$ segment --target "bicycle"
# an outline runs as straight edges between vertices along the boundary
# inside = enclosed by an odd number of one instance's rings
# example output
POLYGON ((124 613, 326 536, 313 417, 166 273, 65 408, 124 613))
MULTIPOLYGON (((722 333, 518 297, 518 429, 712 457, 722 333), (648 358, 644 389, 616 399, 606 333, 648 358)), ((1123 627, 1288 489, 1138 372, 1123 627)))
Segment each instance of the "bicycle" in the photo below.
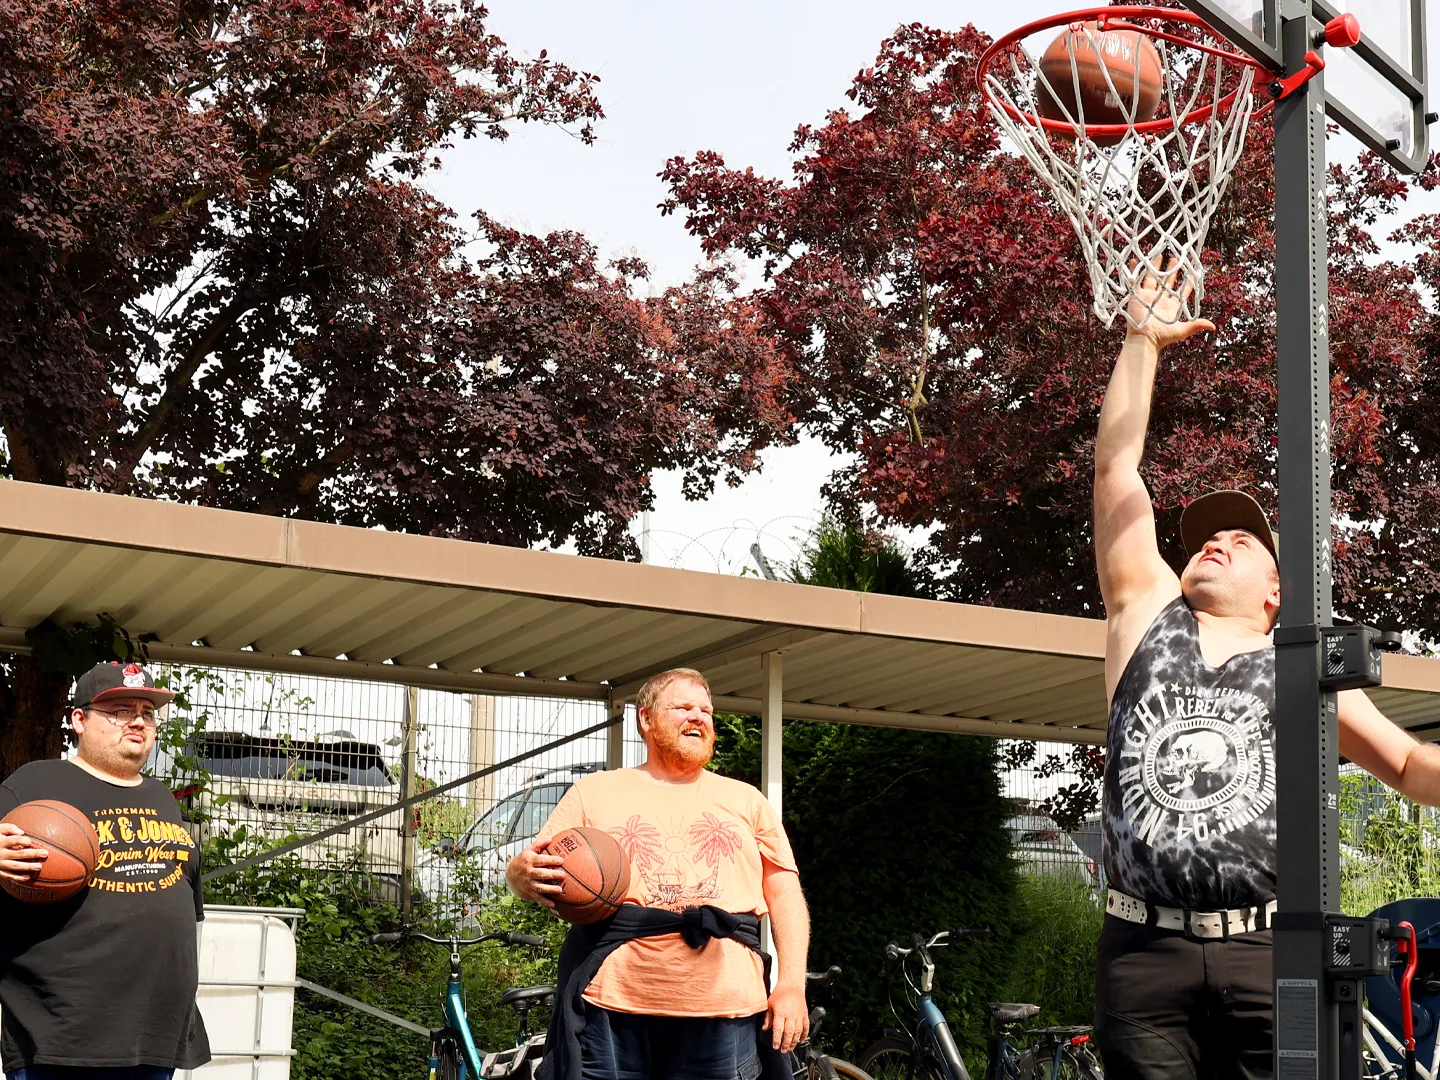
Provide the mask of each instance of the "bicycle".
MULTIPOLYGON (((788 1060, 794 1080, 872 1080, 868 1073, 843 1059, 834 1058, 814 1048, 814 1043, 827 1013, 823 1007, 813 1006, 808 1014, 810 1023, 807 1039, 788 1054, 788 1060)), ((806 977, 807 990, 830 985, 843 971, 839 966, 832 966, 823 973, 807 972, 806 977)))
POLYGON ((529 1033, 529 1013, 535 1006, 553 1006, 556 991, 553 985, 509 988, 500 996, 499 1003, 515 1008, 519 1019, 515 1045, 507 1049, 482 1055, 476 1046, 468 1021, 462 993, 460 950, 493 941, 509 947, 546 945, 544 939, 533 935, 509 932, 492 932, 465 939, 453 934, 443 938, 408 929, 371 935, 372 945, 394 944, 406 939, 419 940, 449 947, 449 972, 443 1006, 446 1027, 432 1030, 427 1080, 456 1080, 506 1078, 521 1080, 530 1076, 544 1049, 545 1032, 529 1033))
MULTIPOLYGON (((901 1027, 889 1030, 862 1055, 860 1066, 876 1080, 972 1080, 944 1016, 932 999, 935 968, 931 950, 963 939, 991 934, 989 926, 942 931, 930 937, 916 934, 909 949, 892 942, 885 949, 886 964, 895 964, 904 983, 907 1011, 913 1018, 909 1027, 894 999, 894 980, 891 985, 890 1007, 901 1027), (918 979, 908 970, 911 956, 919 966, 918 979)), ((1103 1072, 1089 1046, 1090 1026, 1052 1027, 1019 1032, 1028 1040, 1022 1047, 1012 1041, 1015 1026, 1039 1014, 1040 1006, 1021 1003, 988 1003, 984 1006, 990 1021, 985 1080, 1103 1080, 1103 1072)))

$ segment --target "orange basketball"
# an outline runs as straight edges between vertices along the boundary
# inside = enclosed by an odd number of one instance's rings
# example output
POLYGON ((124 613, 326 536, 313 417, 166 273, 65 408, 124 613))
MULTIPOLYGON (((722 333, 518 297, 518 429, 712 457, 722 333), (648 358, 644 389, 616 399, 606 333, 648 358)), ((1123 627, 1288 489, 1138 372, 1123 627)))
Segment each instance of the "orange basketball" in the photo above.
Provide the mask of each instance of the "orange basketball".
POLYGON ((630 864, 617 841, 606 831, 589 827, 578 827, 563 831, 549 841, 545 852, 565 858, 562 867, 566 876, 562 884, 562 895, 556 899, 557 913, 569 923, 590 924, 608 917, 618 909, 628 888, 630 877, 630 864))
MULTIPOLYGON (((1147 35, 1134 30, 1110 30, 1098 33, 1097 24, 1091 21, 1084 30, 1073 28, 1063 31, 1045 51, 1038 66, 1043 76, 1036 88, 1036 106, 1041 117, 1053 120, 1103 124, 1125 123, 1132 107, 1136 123, 1153 120, 1159 107, 1163 81, 1161 56, 1147 35)), ((1091 137, 1095 145, 1110 146, 1120 142, 1124 136, 1091 137)))
POLYGON ((49 852, 35 877, 30 882, 20 883, 0 878, 0 885, 12 896, 30 903, 54 903, 73 896, 85 887, 98 862, 99 840, 93 825, 83 813, 71 805, 56 800, 37 800, 18 805, 2 821, 17 826, 49 852))

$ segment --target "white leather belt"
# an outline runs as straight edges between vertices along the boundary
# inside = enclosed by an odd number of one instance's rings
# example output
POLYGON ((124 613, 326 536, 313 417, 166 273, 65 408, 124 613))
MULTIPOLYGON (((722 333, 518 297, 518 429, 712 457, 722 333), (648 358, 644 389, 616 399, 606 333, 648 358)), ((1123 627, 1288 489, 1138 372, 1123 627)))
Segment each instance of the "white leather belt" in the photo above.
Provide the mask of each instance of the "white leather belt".
POLYGON ((1183 932, 1188 936, 1201 939, 1227 939, 1233 935, 1267 929, 1271 925, 1276 908, 1275 900, 1263 905, 1212 912, 1200 912, 1149 904, 1114 890, 1109 889, 1106 908, 1107 913, 1130 922, 1183 932))

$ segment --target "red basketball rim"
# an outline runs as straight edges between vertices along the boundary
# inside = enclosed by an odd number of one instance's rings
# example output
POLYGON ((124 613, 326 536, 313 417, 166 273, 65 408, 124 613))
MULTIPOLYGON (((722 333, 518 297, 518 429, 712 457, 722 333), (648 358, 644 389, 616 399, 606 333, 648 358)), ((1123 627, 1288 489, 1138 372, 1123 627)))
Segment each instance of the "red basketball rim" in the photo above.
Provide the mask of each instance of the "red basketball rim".
MULTIPOLYGON (((1113 30, 1132 30, 1150 37, 1211 54, 1231 62, 1251 66, 1267 76, 1271 74, 1261 62, 1236 50, 1181 37, 1166 30, 1129 23, 1126 19, 1155 19, 1188 24, 1201 30, 1213 38, 1213 30, 1199 14, 1188 10, 1145 6, 1112 6, 1086 9, 1046 17, 1027 24, 999 38, 982 54, 977 67, 977 85, 982 95, 1006 111, 1016 121, 1038 125, 1049 131, 1073 136, 1077 126, 1062 120, 1053 120, 1022 111, 992 95, 986 84, 987 75, 995 59, 1015 48, 1024 39, 1047 30, 1093 21, 1101 32, 1113 30)), ((1169 116, 1133 124, 1113 123, 1081 125, 1085 134, 1093 138, 1120 137, 1130 133, 1157 134, 1173 129, 1175 123, 1169 116)), ((1182 124, 1204 123, 1219 109, 1229 109, 1238 94, 1238 89, 1219 100, 1192 111, 1180 119, 1182 124)))

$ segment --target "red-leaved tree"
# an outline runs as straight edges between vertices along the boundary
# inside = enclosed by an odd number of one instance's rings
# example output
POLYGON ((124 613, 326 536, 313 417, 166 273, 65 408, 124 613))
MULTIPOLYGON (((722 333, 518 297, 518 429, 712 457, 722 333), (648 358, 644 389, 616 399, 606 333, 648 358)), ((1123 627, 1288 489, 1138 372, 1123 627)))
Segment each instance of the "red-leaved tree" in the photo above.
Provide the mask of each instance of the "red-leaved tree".
MULTIPOLYGON (((606 266, 580 235, 525 236, 483 215, 464 228, 419 183, 455 138, 485 137, 499 143, 515 123, 555 124, 588 142, 602 113, 593 77, 547 58, 521 61, 488 29, 486 10, 473 0, 0 0, 0 321, 0 474, 10 478, 517 545, 574 543, 586 553, 633 555, 625 524, 648 503, 652 469, 685 468, 692 491, 752 467, 756 449, 786 432, 786 361, 756 329, 754 312, 722 271, 652 296, 638 261, 606 266)), ((25 760, 54 752, 64 683, 88 650, 54 646, 49 665, 11 659, 0 666, 0 777, 25 760)))
MULTIPOLYGON (((1077 241, 1040 180, 1006 146, 975 85, 975 63, 990 39, 972 27, 952 34, 911 24, 898 30, 849 90, 854 109, 832 111, 823 127, 797 129, 793 182, 785 183, 730 167, 714 152, 668 162, 666 212, 679 213, 712 255, 743 254, 764 263, 765 284, 753 297, 798 374, 796 415, 837 451, 860 451, 859 465, 833 482, 830 493, 841 508, 857 516, 871 506, 883 522, 936 527, 927 551, 943 595, 970 602, 1096 616, 1102 613, 1091 548, 1091 477, 1098 408, 1124 328, 1103 329, 1090 311, 1090 292, 1077 241)), ((1440 331, 1421 294, 1440 287, 1440 216, 1423 217, 1400 232, 1418 255, 1383 246, 1382 224, 1412 188, 1372 157, 1330 173, 1331 327, 1337 609, 1346 616, 1440 635, 1440 561, 1431 552, 1440 514, 1440 331)), ((1144 472, 1157 507, 1165 554, 1180 564, 1176 521, 1185 502, 1213 486, 1245 487, 1274 509, 1276 419, 1272 127, 1259 119, 1209 239, 1205 309, 1219 331, 1164 354, 1144 472)), ((1427 190, 1436 183, 1433 170, 1417 182, 1427 190)))

